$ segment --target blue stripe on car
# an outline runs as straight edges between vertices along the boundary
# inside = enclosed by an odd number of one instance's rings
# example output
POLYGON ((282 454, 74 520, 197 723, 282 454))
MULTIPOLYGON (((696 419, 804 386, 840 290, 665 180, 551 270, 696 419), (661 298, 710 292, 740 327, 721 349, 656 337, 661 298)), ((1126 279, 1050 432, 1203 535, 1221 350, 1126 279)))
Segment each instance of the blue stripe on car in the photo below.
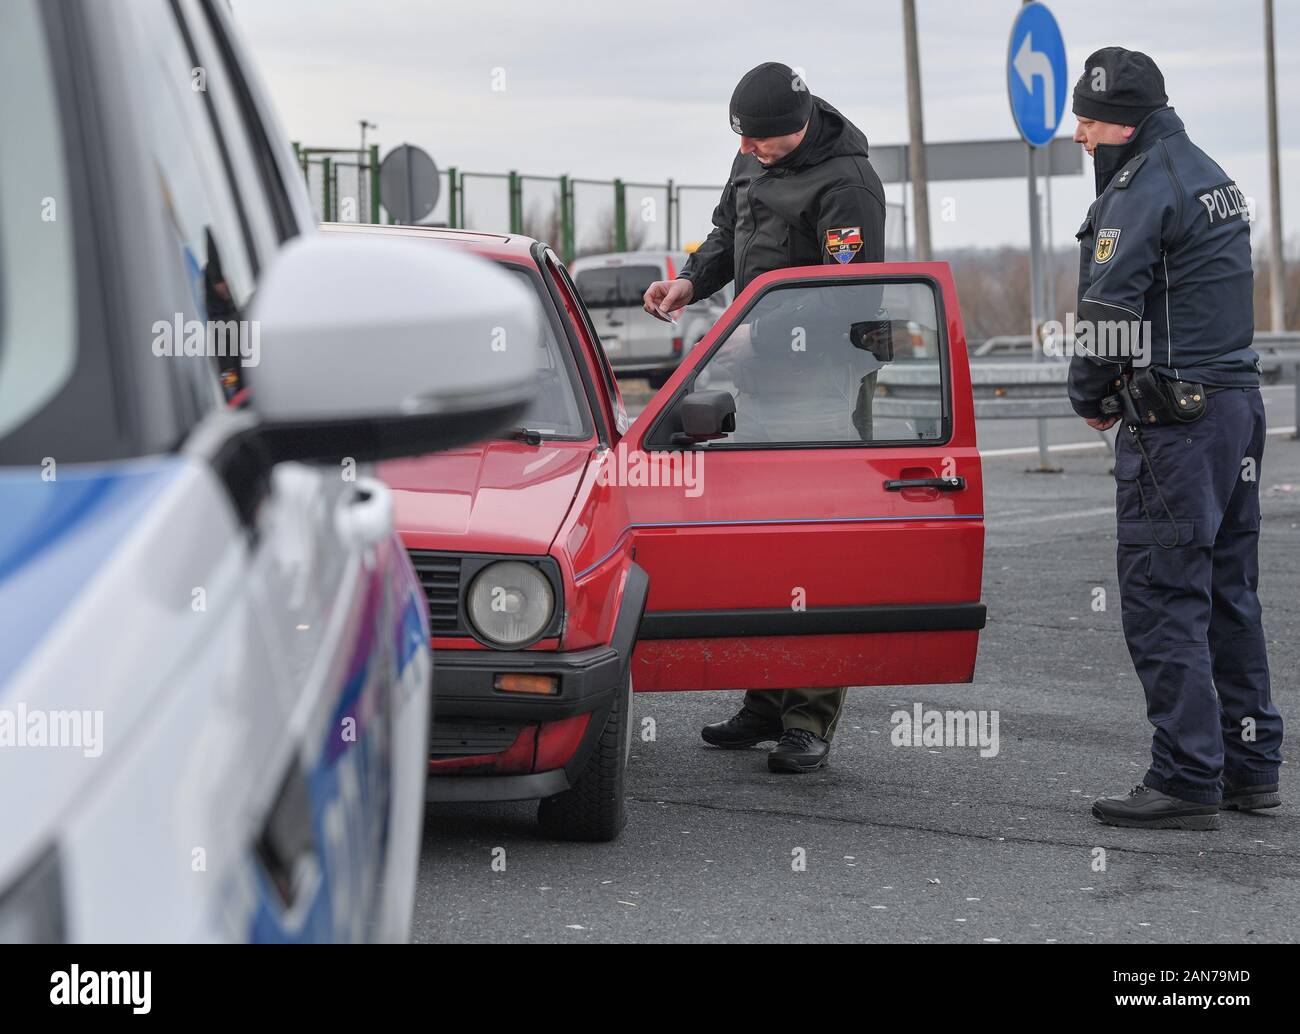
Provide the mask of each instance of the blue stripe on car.
POLYGON ((41 467, 0 469, 0 599, 0 687, 48 633, 122 541, 128 537, 168 483, 179 474, 186 461, 176 456, 117 464, 57 467, 52 480, 43 480, 41 467))

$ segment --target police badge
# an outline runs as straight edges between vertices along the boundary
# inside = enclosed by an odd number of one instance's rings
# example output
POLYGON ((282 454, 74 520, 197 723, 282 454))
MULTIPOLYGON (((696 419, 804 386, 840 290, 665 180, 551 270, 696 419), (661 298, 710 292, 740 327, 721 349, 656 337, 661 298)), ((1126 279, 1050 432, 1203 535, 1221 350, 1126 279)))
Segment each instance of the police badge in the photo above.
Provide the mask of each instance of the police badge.
POLYGON ((1102 229, 1098 233, 1094 251, 1094 261, 1098 264, 1104 264, 1112 258, 1117 246, 1117 242, 1121 232, 1119 229, 1102 229))

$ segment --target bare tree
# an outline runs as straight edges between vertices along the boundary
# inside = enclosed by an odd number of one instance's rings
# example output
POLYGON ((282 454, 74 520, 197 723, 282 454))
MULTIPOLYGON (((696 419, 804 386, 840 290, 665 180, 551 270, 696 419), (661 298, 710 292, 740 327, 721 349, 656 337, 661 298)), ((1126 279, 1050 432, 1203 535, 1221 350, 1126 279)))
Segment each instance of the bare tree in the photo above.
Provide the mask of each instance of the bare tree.
POLYGON ((529 204, 523 220, 523 235, 546 243, 552 246, 558 251, 561 244, 562 228, 561 211, 558 190, 551 198, 549 208, 543 211, 541 199, 535 199, 529 204))

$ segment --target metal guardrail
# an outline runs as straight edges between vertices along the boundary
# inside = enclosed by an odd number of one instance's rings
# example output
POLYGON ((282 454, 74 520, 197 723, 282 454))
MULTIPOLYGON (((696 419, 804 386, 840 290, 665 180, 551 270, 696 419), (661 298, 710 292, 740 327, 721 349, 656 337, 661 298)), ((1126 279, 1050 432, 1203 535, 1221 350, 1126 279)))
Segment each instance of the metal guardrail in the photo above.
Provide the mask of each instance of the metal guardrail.
MULTIPOLYGON (((1003 358, 1021 340, 1027 349, 1030 338, 1026 334, 1023 338, 1003 337, 990 339, 977 348, 969 364, 976 420, 1005 419, 1044 420, 1077 417, 1066 395, 1069 361, 1054 357, 1036 359, 1003 358)), ((878 383, 883 389, 872 405, 878 416, 939 424, 940 406, 938 395, 939 371, 935 362, 907 362, 883 366, 878 375, 878 383)), ((1259 355, 1265 382, 1274 383, 1289 378, 1295 385, 1295 413, 1300 418, 1300 333, 1260 332, 1252 342, 1259 355)), ((1044 424, 1040 424, 1040 470, 1053 470, 1048 459, 1044 424)), ((1293 437, 1300 440, 1300 419, 1293 437)))
MULTIPOLYGON (((978 418, 1032 419, 1076 416, 1064 395, 1069 361, 1053 357, 1032 361, 1000 358, 1005 355, 1030 354, 1030 335, 990 337, 974 350, 970 366, 978 418), (1057 386, 1059 391, 1044 391, 1044 386, 1057 386)), ((1296 385, 1296 413, 1300 417, 1300 332, 1257 332, 1252 343, 1260 358, 1260 364, 1266 383, 1275 383, 1289 379, 1296 385)))

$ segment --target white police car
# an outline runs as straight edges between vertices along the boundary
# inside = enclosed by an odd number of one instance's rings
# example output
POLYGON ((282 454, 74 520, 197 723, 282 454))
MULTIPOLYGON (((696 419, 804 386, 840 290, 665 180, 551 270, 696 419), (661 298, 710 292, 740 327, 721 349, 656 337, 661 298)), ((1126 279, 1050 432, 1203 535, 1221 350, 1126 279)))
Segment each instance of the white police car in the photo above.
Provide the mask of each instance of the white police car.
POLYGON ((492 349, 490 340, 537 335, 533 300, 505 274, 472 257, 392 241, 318 237, 298 172, 248 67, 222 0, 74 0, 58 4, 5 0, 0 48, 0 941, 94 941, 403 939, 409 930, 423 811, 430 671, 426 604, 392 524, 389 490, 368 476, 368 461, 465 443, 515 421, 531 399, 534 375, 529 349, 492 349), (220 385, 249 402, 227 407, 220 385))

